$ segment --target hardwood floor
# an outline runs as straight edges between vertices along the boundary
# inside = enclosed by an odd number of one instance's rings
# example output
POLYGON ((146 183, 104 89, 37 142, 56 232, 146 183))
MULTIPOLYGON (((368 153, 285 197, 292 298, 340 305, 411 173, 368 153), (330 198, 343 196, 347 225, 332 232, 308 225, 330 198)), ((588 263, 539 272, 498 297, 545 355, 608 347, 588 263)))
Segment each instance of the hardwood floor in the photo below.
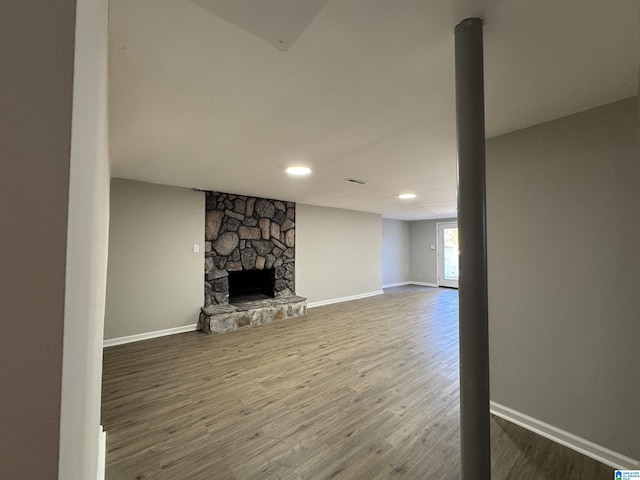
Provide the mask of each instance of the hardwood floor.
MULTIPOLYGON (((190 479, 459 479, 457 291, 422 287, 389 288, 385 295, 312 309, 303 317, 221 335, 207 336, 198 331, 105 349, 104 356, 103 401, 103 424, 107 432, 107 480, 190 479)), ((612 479, 613 470, 495 417, 492 422, 493 479, 612 479)))

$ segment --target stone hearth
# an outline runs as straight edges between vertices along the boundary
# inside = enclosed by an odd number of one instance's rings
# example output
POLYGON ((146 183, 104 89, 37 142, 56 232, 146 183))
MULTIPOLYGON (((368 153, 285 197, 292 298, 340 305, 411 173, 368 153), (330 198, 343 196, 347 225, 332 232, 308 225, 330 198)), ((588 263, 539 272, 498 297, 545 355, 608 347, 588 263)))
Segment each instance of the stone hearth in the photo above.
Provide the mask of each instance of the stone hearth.
POLYGON ((306 314, 306 298, 293 295, 275 298, 256 300, 238 303, 233 305, 211 305, 202 307, 199 319, 200 330, 208 334, 230 332, 246 326, 258 326, 278 320, 297 317, 306 314))

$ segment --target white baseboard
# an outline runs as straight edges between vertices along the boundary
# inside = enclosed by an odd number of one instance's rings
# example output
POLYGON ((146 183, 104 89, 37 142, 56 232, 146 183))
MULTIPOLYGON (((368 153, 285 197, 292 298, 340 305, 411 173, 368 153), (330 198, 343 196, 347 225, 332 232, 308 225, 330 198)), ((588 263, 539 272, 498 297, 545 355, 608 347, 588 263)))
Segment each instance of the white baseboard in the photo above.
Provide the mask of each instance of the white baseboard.
MULTIPOLYGON (((103 344, 103 348, 130 343, 170 335, 198 330, 199 326, 196 324, 161 330, 104 340, 103 344)), ((377 290, 360 294, 308 303, 307 308, 312 308, 325 305, 360 299, 384 294, 384 290, 377 290)), ((432 287, 437 287, 437 285, 432 283, 409 281, 411 282, 402 282, 395 284, 389 284, 383 285, 383 289, 395 286, 412 285, 416 285, 432 287)))
POLYGON ((187 332, 195 331, 199 328, 197 324, 194 324, 162 330, 144 333, 104 340, 103 347, 109 347, 124 344, 145 340, 164 336, 187 332))
POLYGON ((99 427, 99 434, 98 457, 98 467, 96 476, 97 480, 105 480, 106 464, 106 433, 101 424, 99 427))
POLYGON ((414 285, 430 287, 438 287, 440 286, 434 283, 416 281, 412 281, 408 284, 414 285))
POLYGON ((490 409, 491 413, 510 422, 515 424, 573 450, 616 469, 625 470, 636 470, 640 469, 640 461, 632 459, 623 455, 587 440, 517 411, 504 406, 492 401, 490 404, 490 409))
POLYGON ((389 288, 401 286, 412 285, 422 286, 433 287, 438 287, 438 285, 433 283, 424 282, 412 281, 406 281, 404 282, 399 282, 395 283, 385 284, 382 285, 383 289, 385 288, 389 288))
POLYGON ((405 282, 400 282, 385 284, 382 285, 382 288, 389 288, 403 286, 411 284, 411 282, 407 281, 403 281, 405 282))
POLYGON ((384 294, 383 290, 378 290, 371 292, 366 292, 366 293, 349 296, 320 301, 308 303, 307 307, 310 308, 348 301, 360 299, 379 295, 384 294))

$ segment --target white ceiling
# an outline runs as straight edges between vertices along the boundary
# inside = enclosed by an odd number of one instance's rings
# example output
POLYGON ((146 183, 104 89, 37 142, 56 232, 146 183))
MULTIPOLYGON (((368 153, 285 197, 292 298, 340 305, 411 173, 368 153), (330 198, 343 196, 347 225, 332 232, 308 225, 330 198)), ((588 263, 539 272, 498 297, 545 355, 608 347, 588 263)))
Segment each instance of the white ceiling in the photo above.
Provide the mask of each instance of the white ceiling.
POLYGON ((381 213, 388 218, 409 220, 453 216, 456 208, 456 169, 453 28, 465 16, 479 15, 485 19, 486 137, 495 136, 638 94, 640 1, 632 0, 488 0, 483 2, 430 0, 304 0, 306 6, 293 15, 285 6, 298 0, 242 0, 242 9, 227 7, 236 0, 110 0, 110 125, 112 176, 150 182, 282 199, 310 204, 381 213), (288 178, 283 170, 294 163, 310 166, 314 172, 307 178, 288 178), (415 192, 419 197, 405 202, 395 197, 402 192, 415 192), (348 176, 368 181, 364 187, 343 182, 348 176), (274 5, 268 15, 263 5, 274 5))

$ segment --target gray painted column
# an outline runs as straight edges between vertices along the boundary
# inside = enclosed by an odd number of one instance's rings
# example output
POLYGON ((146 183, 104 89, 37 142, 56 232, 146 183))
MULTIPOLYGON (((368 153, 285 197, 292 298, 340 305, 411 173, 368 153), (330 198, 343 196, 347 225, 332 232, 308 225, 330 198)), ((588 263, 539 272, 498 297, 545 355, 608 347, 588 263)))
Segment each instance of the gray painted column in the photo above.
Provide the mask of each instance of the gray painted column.
POLYGON ((461 452, 462 480, 483 480, 491 478, 489 403, 488 322, 486 243, 485 147, 482 19, 478 18, 467 18, 455 27, 456 100, 458 159, 458 216, 460 251, 459 301, 461 452))

